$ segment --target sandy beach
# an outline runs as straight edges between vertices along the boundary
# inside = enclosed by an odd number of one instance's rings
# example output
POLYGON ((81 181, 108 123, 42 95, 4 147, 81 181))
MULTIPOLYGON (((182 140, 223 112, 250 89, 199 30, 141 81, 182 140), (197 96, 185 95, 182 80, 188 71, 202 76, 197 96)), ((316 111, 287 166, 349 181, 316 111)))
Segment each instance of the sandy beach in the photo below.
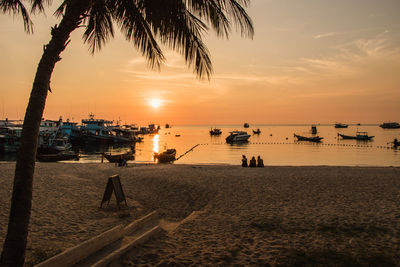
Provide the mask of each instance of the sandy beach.
MULTIPOLYGON (((134 249, 110 266, 149 265, 236 265, 300 265, 305 263, 320 264, 329 262, 335 265, 356 264, 363 265, 370 263, 391 266, 400 264, 400 168, 384 167, 271 167, 250 169, 237 166, 165 165, 131 165, 119 168, 111 164, 95 164, 37 163, 34 181, 33 204, 27 255, 28 265, 75 245, 119 224, 126 224, 154 210, 158 210, 163 220, 164 232, 141 247, 134 249), (129 207, 120 212, 117 208, 113 197, 108 208, 99 209, 107 178, 119 173, 129 207)), ((4 241, 8 219, 15 163, 0 163, 0 170, 0 214, 0 244, 4 241)))

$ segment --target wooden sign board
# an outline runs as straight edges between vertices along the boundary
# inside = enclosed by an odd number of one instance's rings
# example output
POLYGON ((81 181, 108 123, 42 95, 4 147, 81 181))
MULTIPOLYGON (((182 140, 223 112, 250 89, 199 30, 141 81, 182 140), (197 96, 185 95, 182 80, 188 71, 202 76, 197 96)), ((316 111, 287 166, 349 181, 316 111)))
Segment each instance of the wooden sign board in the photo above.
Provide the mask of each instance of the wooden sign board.
POLYGON ((126 199, 125 197, 120 180, 119 175, 114 175, 110 177, 109 176, 108 180, 103 197, 100 207, 101 209, 106 201, 108 206, 109 203, 113 192, 115 193, 118 208, 120 208, 120 203, 125 202, 126 207, 127 205, 126 199))

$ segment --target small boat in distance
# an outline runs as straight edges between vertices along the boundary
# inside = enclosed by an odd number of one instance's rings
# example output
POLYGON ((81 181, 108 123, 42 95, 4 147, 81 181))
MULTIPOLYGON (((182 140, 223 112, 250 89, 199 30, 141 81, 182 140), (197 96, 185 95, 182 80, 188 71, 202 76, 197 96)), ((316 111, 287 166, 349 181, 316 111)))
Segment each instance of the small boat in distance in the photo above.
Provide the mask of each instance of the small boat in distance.
POLYGON ((248 123, 244 123, 243 127, 245 128, 249 128, 249 124, 248 123))
POLYGON ((374 136, 368 136, 368 134, 367 132, 363 132, 357 131, 355 136, 352 136, 341 134, 338 133, 338 137, 339 136, 343 139, 351 139, 358 140, 367 141, 371 140, 374 136))
POLYGON ((253 134, 260 134, 261 132, 262 131, 258 128, 257 130, 253 130, 253 134))
POLYGON ((400 124, 396 122, 385 122, 380 125, 379 126, 384 129, 395 129, 400 128, 400 124))
POLYGON ((297 138, 297 141, 301 141, 318 142, 322 142, 320 141, 324 138, 322 137, 316 136, 310 137, 302 136, 295 134, 294 133, 294 137, 297 138))
POLYGON ((226 137, 226 142, 229 143, 247 142, 250 137, 250 135, 246 133, 248 132, 242 131, 232 131, 229 136, 226 137))
POLYGON ((348 128, 348 125, 346 124, 339 123, 335 123, 335 128, 348 128))
POLYGON ((222 131, 220 129, 216 128, 215 128, 213 129, 212 129, 208 132, 210 132, 210 135, 216 135, 217 136, 222 134, 222 131))
POLYGON ((311 134, 314 134, 312 135, 317 134, 317 129, 316 125, 312 125, 311 128, 311 134))
POLYGON ((176 149, 167 149, 167 150, 161 153, 154 153, 154 157, 155 161, 157 159, 159 163, 165 163, 172 162, 176 160, 176 149))

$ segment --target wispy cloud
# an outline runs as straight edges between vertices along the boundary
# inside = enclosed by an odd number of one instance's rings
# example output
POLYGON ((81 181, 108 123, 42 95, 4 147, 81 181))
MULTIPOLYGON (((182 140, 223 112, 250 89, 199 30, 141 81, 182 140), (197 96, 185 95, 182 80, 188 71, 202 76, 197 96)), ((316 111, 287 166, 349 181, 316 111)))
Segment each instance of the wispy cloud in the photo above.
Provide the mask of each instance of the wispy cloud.
POLYGON ((330 32, 326 33, 320 34, 313 36, 314 39, 318 39, 330 37, 335 36, 340 34, 342 33, 334 32, 330 32))

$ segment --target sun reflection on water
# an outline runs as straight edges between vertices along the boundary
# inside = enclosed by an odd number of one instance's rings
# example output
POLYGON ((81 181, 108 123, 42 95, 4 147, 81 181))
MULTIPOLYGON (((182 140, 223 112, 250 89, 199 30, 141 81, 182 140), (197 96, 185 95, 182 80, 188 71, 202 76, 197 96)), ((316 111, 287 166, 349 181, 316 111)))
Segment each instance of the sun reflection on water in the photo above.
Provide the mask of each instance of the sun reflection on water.
POLYGON ((159 134, 155 134, 157 135, 154 135, 153 140, 153 151, 152 160, 154 160, 154 153, 159 153, 159 134))

